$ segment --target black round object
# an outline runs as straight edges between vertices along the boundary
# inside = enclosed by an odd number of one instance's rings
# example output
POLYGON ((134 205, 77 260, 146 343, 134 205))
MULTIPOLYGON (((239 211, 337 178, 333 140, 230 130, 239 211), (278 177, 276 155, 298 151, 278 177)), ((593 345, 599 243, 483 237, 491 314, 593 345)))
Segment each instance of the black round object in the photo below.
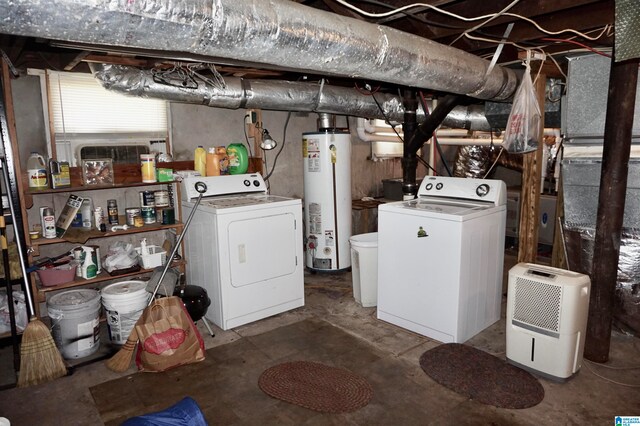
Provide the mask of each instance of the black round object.
POLYGON ((193 285, 185 285, 187 286, 177 288, 174 294, 182 299, 183 303, 192 319, 195 322, 201 319, 206 313, 211 303, 211 301, 205 289, 199 286, 193 285))

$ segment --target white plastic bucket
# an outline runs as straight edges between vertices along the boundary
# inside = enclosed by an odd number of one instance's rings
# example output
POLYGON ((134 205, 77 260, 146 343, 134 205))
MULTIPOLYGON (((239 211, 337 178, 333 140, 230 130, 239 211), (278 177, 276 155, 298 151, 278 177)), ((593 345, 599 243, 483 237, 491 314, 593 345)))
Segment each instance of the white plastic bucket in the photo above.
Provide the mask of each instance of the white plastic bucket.
POLYGON ((150 294, 146 290, 146 281, 131 280, 111 284, 102 289, 102 303, 105 309, 110 339, 113 344, 120 345, 124 344, 144 309, 147 305, 150 294))
POLYGON ((364 307, 372 307, 377 305, 378 274, 377 272, 378 232, 353 235, 349 240, 351 244, 351 254, 353 289, 354 297, 356 301, 364 307))
POLYGON ((59 293, 51 297, 47 302, 48 313, 52 323, 52 336, 63 357, 67 359, 83 358, 94 353, 99 349, 100 341, 99 337, 100 296, 99 291, 88 289, 78 289, 59 293))

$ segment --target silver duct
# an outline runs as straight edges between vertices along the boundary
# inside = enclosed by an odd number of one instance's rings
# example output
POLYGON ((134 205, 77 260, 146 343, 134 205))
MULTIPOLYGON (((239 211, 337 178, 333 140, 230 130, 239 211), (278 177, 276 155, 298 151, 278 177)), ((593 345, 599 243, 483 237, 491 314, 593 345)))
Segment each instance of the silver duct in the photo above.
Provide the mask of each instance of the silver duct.
MULTIPOLYGON (((175 102, 208 105, 206 106, 233 109, 258 109, 286 111, 326 113, 369 118, 388 119, 392 121, 403 122, 404 108, 400 96, 377 93, 375 97, 361 93, 355 89, 323 84, 274 80, 251 80, 226 77, 223 85, 212 85, 199 80, 197 88, 186 88, 178 83, 171 85, 155 81, 152 71, 117 65, 97 64, 90 64, 91 69, 97 79, 106 89, 133 96, 159 98, 175 102)), ((457 106, 447 117, 443 125, 450 127, 484 131, 490 131, 482 106, 457 106)), ((424 113, 420 107, 418 113, 419 122, 424 119, 424 113)))
POLYGON ((149 0, 143 1, 109 0, 103 1, 65 0, 0 0, 0 33, 102 45, 120 46, 159 51, 186 52, 210 58, 211 62, 247 65, 260 64, 267 67, 381 81, 399 85, 442 91, 484 99, 506 100, 514 94, 518 80, 513 70, 496 66, 489 71, 489 62, 472 54, 394 29, 315 9, 287 0, 149 0))

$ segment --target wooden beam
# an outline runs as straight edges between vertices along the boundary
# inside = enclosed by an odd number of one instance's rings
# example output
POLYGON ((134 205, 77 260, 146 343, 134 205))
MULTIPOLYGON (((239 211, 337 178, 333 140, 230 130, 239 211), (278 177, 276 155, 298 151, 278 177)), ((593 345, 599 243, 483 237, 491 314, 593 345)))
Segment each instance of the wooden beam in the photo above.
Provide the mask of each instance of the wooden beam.
POLYGON ((92 53, 89 51, 82 51, 70 62, 64 67, 65 72, 66 71, 70 71, 74 69, 79 63, 89 55, 92 53))
MULTIPOLYGON (((563 15, 567 9, 591 5, 598 2, 602 3, 602 0, 557 0, 553 1, 545 0, 529 0, 522 1, 512 7, 508 12, 528 17, 537 21, 541 15, 555 16, 557 20, 562 21, 568 15, 563 15)), ((464 16, 476 16, 495 13, 505 7, 511 0, 491 1, 478 0, 472 6, 469 1, 461 2, 451 7, 446 8, 447 11, 464 16)), ((524 26, 524 22, 514 17, 506 15, 507 16, 501 16, 491 21, 490 25, 495 26, 502 25, 502 30, 494 32, 504 34, 504 24, 511 22, 519 22, 523 23, 517 27, 524 26)), ((443 23, 451 25, 464 26, 470 28, 479 23, 479 21, 467 23, 448 17, 443 16, 438 20, 443 23)), ((437 35, 437 39, 441 39, 447 37, 459 34, 460 30, 441 28, 434 28, 433 30, 437 35)), ((434 15, 431 19, 438 19, 439 15, 434 15)), ((614 3, 611 0, 606 3, 614 3)))
MULTIPOLYGON (((537 150, 523 155, 523 166, 521 196, 521 205, 519 231, 518 262, 536 263, 537 259, 538 229, 539 205, 540 196, 543 144, 544 114, 541 114, 540 130, 537 150)), ((535 84, 536 93, 539 105, 543 106, 545 100, 546 78, 545 74, 540 74, 535 84)))
POLYGON ((627 186, 628 173, 638 76, 639 58, 621 62, 611 61, 607 106, 604 134, 603 150, 594 246, 590 298, 584 354, 585 358, 595 362, 606 362, 609 358, 612 321, 617 280, 619 255, 627 186))
POLYGON ((148 61, 145 59, 139 59, 128 57, 105 55, 88 55, 81 61, 89 63, 106 63, 110 64, 130 66, 139 67, 145 67, 148 65, 148 61))

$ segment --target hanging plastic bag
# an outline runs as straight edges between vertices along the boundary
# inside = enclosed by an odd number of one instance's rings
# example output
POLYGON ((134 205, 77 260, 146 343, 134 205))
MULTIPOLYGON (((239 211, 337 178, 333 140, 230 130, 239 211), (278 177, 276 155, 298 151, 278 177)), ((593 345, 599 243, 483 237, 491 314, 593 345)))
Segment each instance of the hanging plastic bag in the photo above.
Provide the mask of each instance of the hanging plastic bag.
POLYGON ((503 147, 510 153, 524 153, 536 150, 540 136, 540 128, 541 114, 536 94, 530 74, 529 62, 527 60, 526 69, 520 85, 516 92, 511 110, 503 138, 503 147))

